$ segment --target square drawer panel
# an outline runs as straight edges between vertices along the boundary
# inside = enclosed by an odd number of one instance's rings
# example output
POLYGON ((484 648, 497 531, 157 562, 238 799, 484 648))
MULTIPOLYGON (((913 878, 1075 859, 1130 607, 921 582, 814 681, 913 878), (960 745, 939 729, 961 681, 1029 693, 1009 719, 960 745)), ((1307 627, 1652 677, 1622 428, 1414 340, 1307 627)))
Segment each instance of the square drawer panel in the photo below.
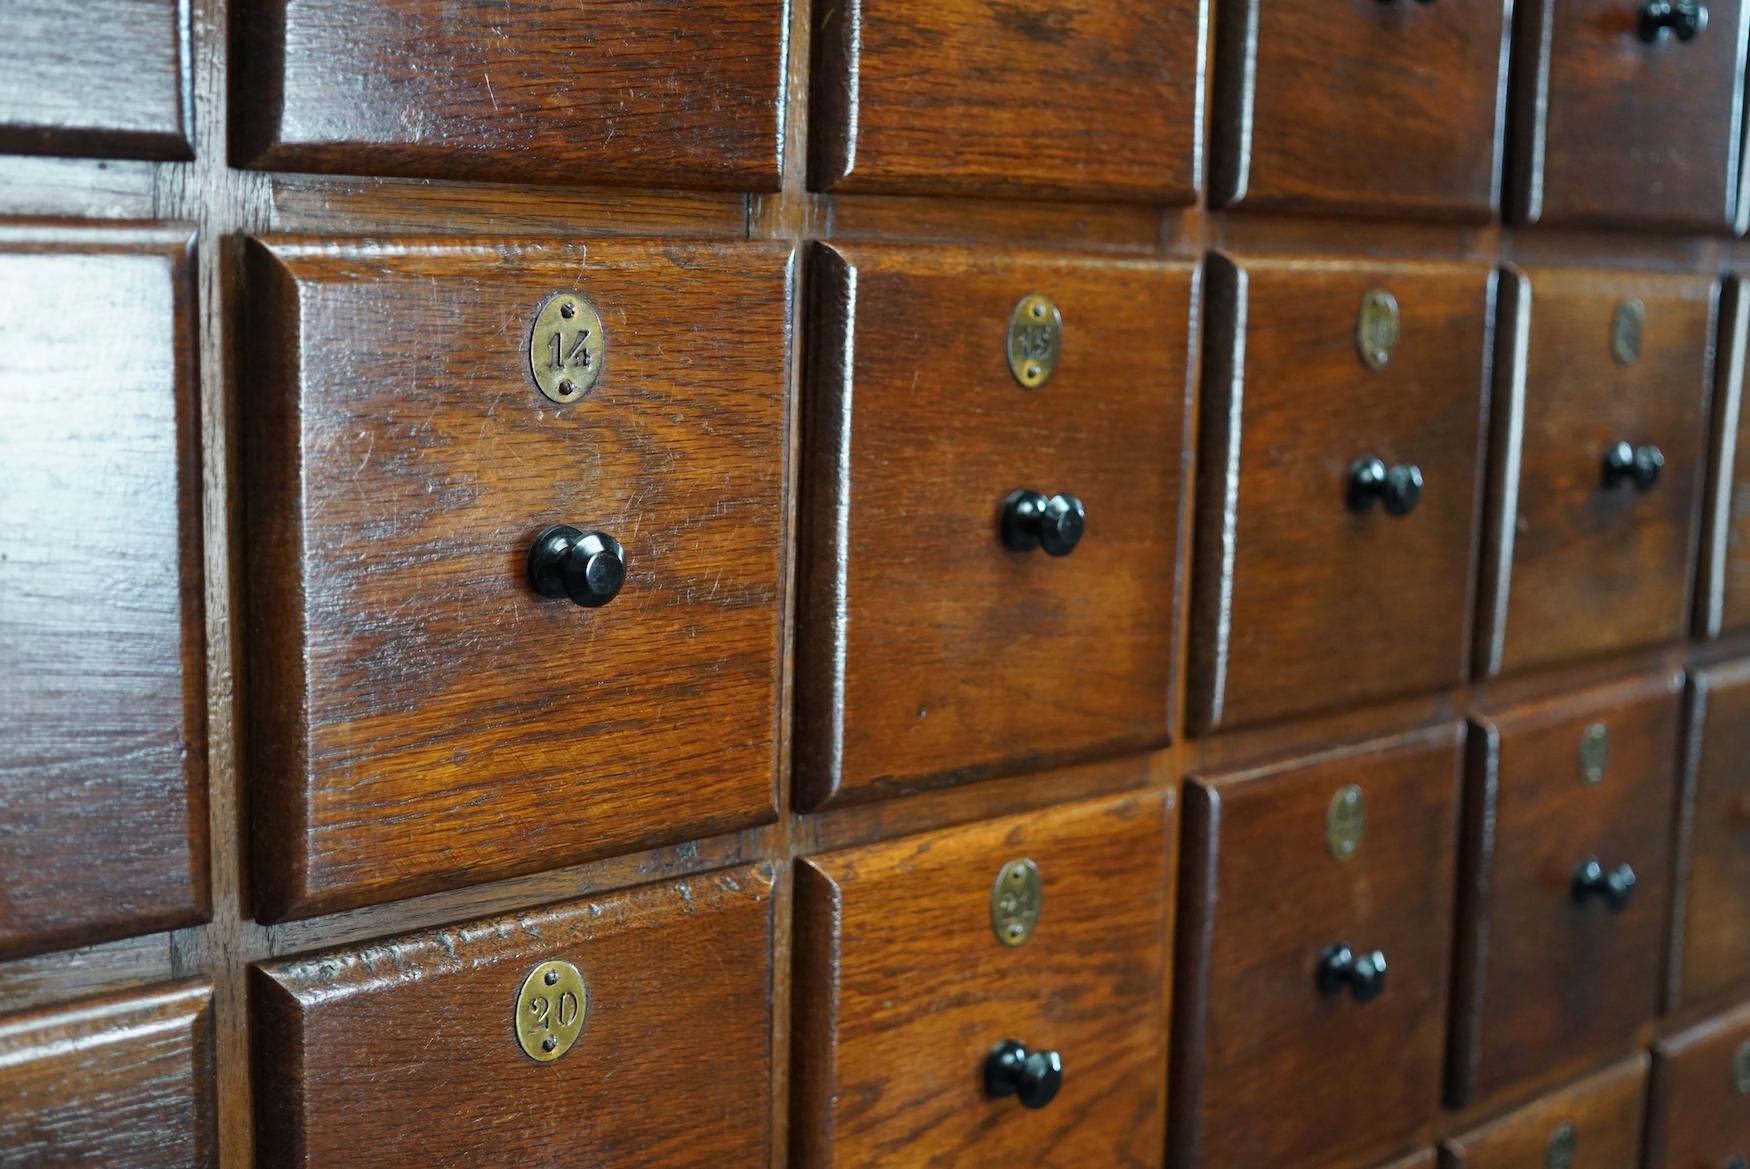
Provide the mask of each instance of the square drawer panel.
POLYGON ((266 920, 377 901, 750 826, 774 818, 787 548, 789 248, 765 244, 373 242, 282 239, 250 245, 247 385, 244 401, 251 597, 249 629, 257 912, 266 920))
POLYGON ((1671 1005, 1707 1002, 1750 987, 1750 767, 1750 660, 1702 668, 1691 674, 1678 831, 1677 884, 1672 927, 1669 995, 1671 1005))
POLYGON ((1169 1158, 1175 1168, 1249 1165, 1306 1169, 1373 1162, 1401 1151, 1437 1113, 1447 995, 1462 726, 1448 725, 1305 760, 1194 780, 1187 786, 1184 879, 1180 904, 1169 1158), (1292 1108, 1281 1103, 1284 1084, 1294 1084, 1292 1108))
POLYGON ((1682 639, 1686 630, 1703 466, 1718 282, 1707 276, 1560 269, 1503 273, 1499 373, 1493 409, 1493 445, 1477 639, 1477 673, 1484 677, 1682 639))
POLYGON ((1486 1098, 1528 1076, 1602 1058, 1626 1047, 1658 1008, 1669 895, 1670 826, 1678 727, 1678 678, 1664 674, 1479 716, 1472 727, 1467 787, 1448 1096, 1454 1106, 1486 1098))
POLYGON ((911 1165, 1159 1166, 1163 1137, 1169 937, 1176 836, 1171 794, 1158 792, 1065 807, 810 858, 798 869, 792 1131, 794 1165, 801 1169, 855 1169, 900 1159, 911 1165))
POLYGON ((1741 276, 1731 276, 1723 281, 1712 409, 1713 419, 1707 495, 1698 562, 1695 633, 1707 637, 1750 628, 1750 414, 1743 409, 1743 388, 1747 348, 1750 344, 1750 299, 1741 276))
POLYGON ((803 806, 874 797, 1104 752, 1153 747, 1169 737, 1178 556, 1186 474, 1187 371, 1195 272, 1182 264, 873 247, 819 248, 816 253, 805 511, 807 562, 798 650, 798 787, 803 806), (1054 371, 1015 349, 1012 376, 1006 350, 1035 340, 1049 349, 1054 371))
POLYGON ((0 230, 0 468, 0 811, 0 958, 192 924, 208 916, 205 675, 194 268, 188 228, 166 227, 0 230))
POLYGON ((210 985, 203 981, 75 1002, 0 1019, 0 1071, 5 1083, 0 1095, 0 1169, 72 1169, 91 1165, 110 1169, 208 1169, 216 1163, 210 985))
POLYGON ((1741 149, 1746 7, 1736 0, 1525 0, 1515 54, 1522 73, 1515 81, 1512 211, 1519 222, 1570 225, 1615 225, 1704 232, 1728 231, 1733 227, 1741 149))
POLYGON ((1510 1, 1455 4, 1381 0, 1340 0, 1335 4, 1299 5, 1253 0, 1220 0, 1216 27, 1211 184, 1211 204, 1260 210, 1398 216, 1480 222, 1491 218, 1499 200, 1510 1))
POLYGON ((234 19, 231 162, 259 169, 577 184, 775 191, 779 186, 788 12, 783 0, 628 1, 579 7, 554 0, 521 0, 513 5, 477 0, 245 0, 234 19))
POLYGON ((1450 687, 1464 677, 1484 411, 1495 275, 1484 265, 1380 264, 1215 256, 1210 264, 1191 642, 1190 725, 1200 732, 1450 687))
POLYGON ((1552 1092, 1501 1117, 1442 1141, 1440 1169, 1525 1169, 1531 1167, 1581 1166, 1585 1169, 1638 1169, 1648 1063, 1646 1055, 1640 1053, 1603 1071, 1552 1092))
POLYGON ((1661 1040, 1654 1047, 1645 1169, 1725 1169, 1750 1157, 1750 1005, 1743 1006, 1661 1040))
POLYGON ((368 1165, 381 1169, 421 1169, 433 1165, 519 1166, 570 1163, 580 1154, 600 1169, 760 1166, 770 1161, 773 874, 763 866, 721 872, 260 966, 252 973, 257 1161, 264 1169, 368 1165))
POLYGON ((840 193, 925 194, 1189 204, 1200 189, 1206 0, 1089 0, 1081 5, 940 3, 936 0, 849 0, 814 6, 811 171, 812 189, 840 193))

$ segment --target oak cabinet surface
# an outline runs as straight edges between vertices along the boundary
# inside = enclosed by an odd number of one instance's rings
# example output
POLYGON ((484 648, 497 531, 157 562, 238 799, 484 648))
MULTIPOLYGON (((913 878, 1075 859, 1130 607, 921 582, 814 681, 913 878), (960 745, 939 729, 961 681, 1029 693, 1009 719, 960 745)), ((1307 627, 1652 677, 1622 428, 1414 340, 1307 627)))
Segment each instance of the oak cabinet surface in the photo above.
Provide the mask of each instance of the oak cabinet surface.
POLYGON ((1668 995, 1672 1003, 1693 1004, 1717 1000, 1750 983, 1750 772, 1742 765, 1750 746, 1750 663, 1735 661, 1696 670, 1690 675, 1684 733, 1686 737, 1678 812, 1676 884, 1669 963, 1668 995))
POLYGON ((1640 1157, 1648 1059, 1641 1053, 1584 1079, 1551 1092, 1492 1121, 1445 1139, 1441 1151, 1441 1169, 1517 1169, 1522 1166, 1582 1165, 1589 1169, 1637 1169, 1640 1157))
POLYGON ((1741 1006, 1662 1039, 1653 1047, 1652 1086, 1648 1108, 1645 1169, 1696 1169, 1729 1165, 1750 1155, 1750 1006, 1741 1006))

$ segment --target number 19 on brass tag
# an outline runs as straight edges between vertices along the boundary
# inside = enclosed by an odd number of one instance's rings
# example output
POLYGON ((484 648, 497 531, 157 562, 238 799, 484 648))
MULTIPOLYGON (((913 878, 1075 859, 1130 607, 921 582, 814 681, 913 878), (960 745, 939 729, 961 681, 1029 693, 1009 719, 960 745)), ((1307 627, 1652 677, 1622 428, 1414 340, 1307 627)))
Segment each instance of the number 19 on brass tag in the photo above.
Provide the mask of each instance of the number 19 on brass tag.
POLYGON ((526 1054, 537 1061, 550 1062, 558 1059, 573 1047, 580 1034, 587 1009, 587 991, 578 968, 564 961, 547 961, 535 967, 522 983, 517 999, 514 1026, 518 1043, 526 1054))
POLYGON ((556 403, 569 404, 582 398, 596 383, 601 371, 605 348, 605 340, 599 315, 587 301, 574 293, 558 293, 547 299, 538 310, 530 333, 529 360, 531 373, 542 394, 556 403))

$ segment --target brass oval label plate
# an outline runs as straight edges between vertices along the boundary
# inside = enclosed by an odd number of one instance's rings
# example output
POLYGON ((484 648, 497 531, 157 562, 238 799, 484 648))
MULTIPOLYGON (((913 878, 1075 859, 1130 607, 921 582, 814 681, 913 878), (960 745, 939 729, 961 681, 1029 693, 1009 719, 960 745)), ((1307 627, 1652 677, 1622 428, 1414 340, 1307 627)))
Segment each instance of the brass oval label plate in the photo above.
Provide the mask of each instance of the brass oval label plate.
POLYGON ((1359 357, 1370 370, 1379 370, 1388 365, 1400 336, 1400 315, 1398 303, 1390 292, 1384 289, 1374 288, 1364 293, 1357 316, 1356 343, 1359 357))
POLYGON ((1325 829, 1326 847, 1331 856, 1339 862, 1346 862, 1358 852, 1365 832, 1366 816, 1364 795, 1360 786, 1351 784, 1340 788, 1334 795, 1328 807, 1325 829))
POLYGON ((1610 345, 1613 358, 1621 365, 1633 364, 1640 356, 1644 331, 1645 311, 1642 301, 1630 298, 1619 303, 1614 312, 1611 324, 1610 345))
POLYGON ((1747 1041, 1736 1050, 1733 1060, 1733 1074, 1736 1091, 1739 1095, 1750 1095, 1750 1041, 1747 1041))
POLYGON ((565 961, 548 961, 537 966, 524 980, 517 996, 514 1024, 517 1040, 524 1053, 539 1062, 551 1062, 566 1054, 575 1044, 581 1032, 588 1007, 587 990, 577 967, 565 961))
POLYGON ((1577 1144, 1577 1135, 1574 1126, 1570 1123, 1565 1122, 1558 1125, 1552 1132, 1546 1146, 1545 1169, 1571 1169, 1574 1164, 1577 1144))
POLYGON ((1020 946, 1031 937, 1038 922, 1042 903, 1042 884, 1039 869, 1032 859, 1019 858, 1002 865, 991 892, 990 905, 991 927, 998 940, 1007 947, 1020 946))
POLYGON ((1008 366, 1013 377, 1023 388, 1034 389, 1041 387, 1054 373, 1061 353, 1062 339, 1062 318, 1059 309, 1048 297, 1034 293, 1022 298, 1013 311, 1007 332, 1006 347, 1008 366))
POLYGON ((605 337, 599 315, 589 302, 576 293, 556 293, 544 301, 536 313, 529 340, 529 363, 532 376, 541 393, 556 403, 567 404, 578 401, 595 385, 601 373, 605 351, 605 337))
POLYGON ((1603 722, 1596 722, 1587 726, 1582 732, 1578 753, 1579 768, 1582 781, 1588 786, 1596 786, 1604 779, 1608 765, 1610 752, 1608 728, 1603 722))

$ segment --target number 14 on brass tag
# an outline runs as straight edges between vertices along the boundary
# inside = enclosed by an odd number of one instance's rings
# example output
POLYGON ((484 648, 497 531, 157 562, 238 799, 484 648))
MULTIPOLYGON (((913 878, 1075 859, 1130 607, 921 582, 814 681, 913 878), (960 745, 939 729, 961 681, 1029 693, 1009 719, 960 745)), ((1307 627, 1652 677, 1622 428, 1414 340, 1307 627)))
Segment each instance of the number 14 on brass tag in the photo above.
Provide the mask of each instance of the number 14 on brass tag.
POLYGON ((574 293, 558 293, 548 298, 538 309, 531 331, 529 345, 530 373, 543 395, 556 403, 567 404, 577 401, 593 387, 600 375, 605 352, 605 339, 599 315, 589 302, 574 293))

